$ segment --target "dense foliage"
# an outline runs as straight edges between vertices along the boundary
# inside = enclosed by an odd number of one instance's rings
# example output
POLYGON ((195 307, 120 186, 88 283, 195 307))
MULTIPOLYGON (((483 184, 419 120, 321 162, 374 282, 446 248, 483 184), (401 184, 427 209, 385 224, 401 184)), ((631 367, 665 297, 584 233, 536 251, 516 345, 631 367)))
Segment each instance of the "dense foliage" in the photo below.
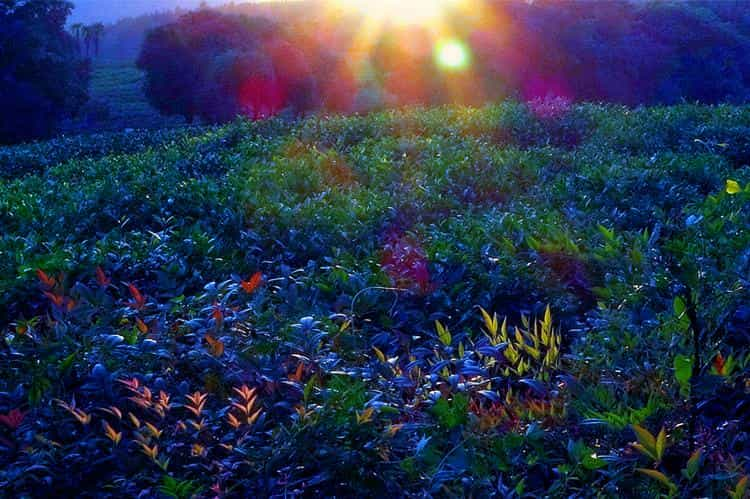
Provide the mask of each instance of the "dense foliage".
MULTIPOLYGON (((264 18, 227 15, 208 10, 202 10, 183 16, 179 21, 151 31, 147 37, 138 60, 138 67, 146 72, 145 92, 150 102, 163 113, 182 115, 189 123, 197 116, 208 122, 225 122, 239 115, 260 119, 276 115, 286 108, 296 115, 324 105, 323 96, 329 93, 321 88, 334 75, 320 64, 330 64, 330 60, 317 52, 318 46, 305 52, 301 38, 295 41, 276 24, 264 18)), ((329 107, 337 108, 333 101, 329 107)))
POLYGON ((750 109, 688 106, 631 110, 553 100, 488 107, 398 111, 362 117, 236 123, 154 141, 130 153, 120 146, 129 139, 62 141, 0 151, 22 165, 47 163, 45 170, 21 166, 0 182, 0 486, 8 496, 82 495, 191 497, 340 496, 471 496, 746 497, 750 458, 750 316, 748 288, 750 277, 750 109))
POLYGON ((0 110, 0 143, 13 143, 52 135, 61 119, 73 113, 86 102, 89 73, 88 63, 81 58, 74 39, 65 30, 65 23, 73 5, 63 0, 4 0, 0 5, 0 110))

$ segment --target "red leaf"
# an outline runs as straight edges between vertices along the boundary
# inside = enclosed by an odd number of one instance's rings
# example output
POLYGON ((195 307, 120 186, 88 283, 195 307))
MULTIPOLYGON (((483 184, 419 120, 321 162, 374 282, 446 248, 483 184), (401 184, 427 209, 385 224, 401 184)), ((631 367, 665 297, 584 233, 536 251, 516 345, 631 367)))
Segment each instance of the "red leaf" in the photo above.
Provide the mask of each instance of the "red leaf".
POLYGON ((725 361, 724 356, 720 353, 718 353, 714 359, 713 362, 713 366, 716 371, 719 375, 724 375, 725 361))
POLYGON ((15 431, 22 423, 27 413, 22 411, 18 409, 12 409, 9 413, 4 415, 0 415, 0 422, 8 428, 15 431))
POLYGON ((246 281, 241 281, 241 287, 246 293, 251 294, 259 288, 263 282, 263 276, 261 272, 256 272, 250 279, 246 281))
POLYGON ((49 276, 47 273, 40 269, 36 269, 36 273, 42 285, 47 288, 54 288, 58 282, 54 278, 49 276))
POLYGON ((140 310, 145 306, 145 299, 137 287, 133 284, 127 284, 134 301, 128 303, 129 307, 140 310))
POLYGON ((101 267, 100 266, 96 268, 96 279, 98 283, 102 288, 106 288, 107 287, 111 284, 111 280, 105 273, 101 267))

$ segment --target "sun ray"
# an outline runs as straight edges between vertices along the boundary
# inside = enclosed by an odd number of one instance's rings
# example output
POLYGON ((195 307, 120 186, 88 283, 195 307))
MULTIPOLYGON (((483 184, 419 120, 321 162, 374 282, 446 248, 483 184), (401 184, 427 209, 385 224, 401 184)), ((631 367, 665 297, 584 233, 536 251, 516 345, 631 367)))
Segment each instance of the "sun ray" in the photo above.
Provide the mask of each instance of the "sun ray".
POLYGON ((431 23, 443 16, 450 7, 458 3, 458 0, 375 0, 334 0, 340 7, 354 10, 367 17, 394 24, 417 24, 422 25, 431 23))

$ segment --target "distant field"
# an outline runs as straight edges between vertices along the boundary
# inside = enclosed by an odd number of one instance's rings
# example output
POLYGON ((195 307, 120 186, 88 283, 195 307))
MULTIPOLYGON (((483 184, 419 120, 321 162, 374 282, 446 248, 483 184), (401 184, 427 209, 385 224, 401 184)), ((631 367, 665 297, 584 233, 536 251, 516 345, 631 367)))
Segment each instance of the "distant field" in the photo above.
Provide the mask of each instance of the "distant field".
POLYGON ((64 133, 78 133, 93 129, 100 131, 114 131, 129 128, 164 128, 184 125, 184 120, 180 117, 165 117, 149 105, 143 92, 144 74, 131 62, 96 62, 92 74, 90 89, 90 100, 77 118, 64 124, 63 129, 64 133))

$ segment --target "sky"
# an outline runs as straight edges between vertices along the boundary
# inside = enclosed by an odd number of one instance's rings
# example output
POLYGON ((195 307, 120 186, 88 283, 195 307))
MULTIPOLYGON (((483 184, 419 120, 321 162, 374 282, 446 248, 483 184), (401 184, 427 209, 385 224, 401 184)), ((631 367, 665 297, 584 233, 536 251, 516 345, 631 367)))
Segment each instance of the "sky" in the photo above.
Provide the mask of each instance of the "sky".
MULTIPOLYGON (((188 9, 194 8, 201 4, 201 0, 72 0, 75 6, 74 12, 68 22, 92 23, 98 21, 107 23, 112 22, 124 17, 129 17, 157 11, 170 10, 176 7, 180 7, 188 9)), ((210 5, 229 3, 229 0, 205 0, 210 5)), ((238 2, 242 0, 234 0, 238 2)))

